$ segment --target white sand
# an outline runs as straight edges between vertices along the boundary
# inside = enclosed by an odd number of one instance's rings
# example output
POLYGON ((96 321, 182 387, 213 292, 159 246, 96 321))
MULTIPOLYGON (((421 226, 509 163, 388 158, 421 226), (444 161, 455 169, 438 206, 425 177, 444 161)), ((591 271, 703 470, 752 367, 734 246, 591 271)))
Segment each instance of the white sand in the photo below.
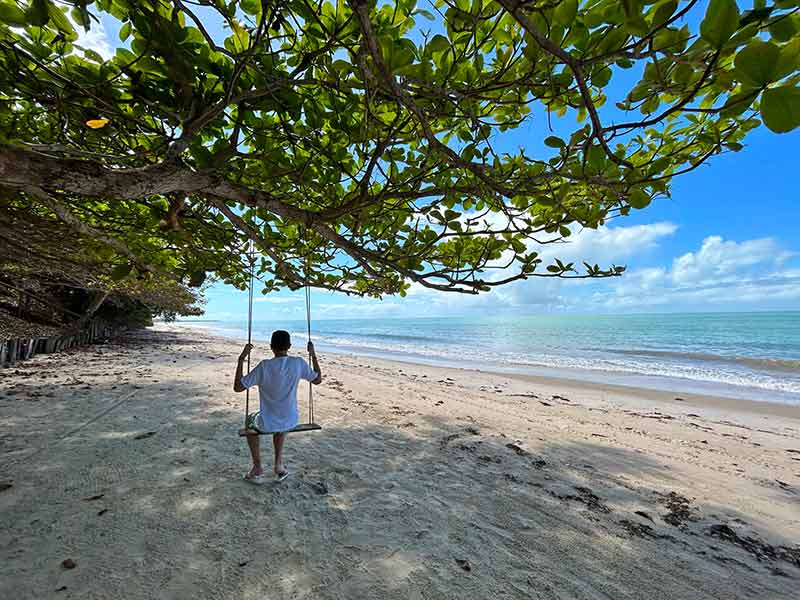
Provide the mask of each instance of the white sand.
MULTIPOLYGON (((797 598, 800 576, 800 409, 686 395, 682 403, 663 393, 405 364, 340 355, 322 355, 325 382, 315 389, 321 432, 292 435, 287 444, 289 480, 259 488, 240 481, 249 464, 245 442, 235 434, 241 424, 244 396, 230 391, 238 345, 195 332, 164 326, 160 332, 138 332, 124 341, 61 355, 42 356, 0 373, 0 479, 13 485, 0 493, 0 598, 255 598, 541 598, 582 599, 797 598), (77 564, 71 571, 60 566, 68 557, 77 564)), ((269 439, 263 439, 265 459, 270 456, 269 439)))

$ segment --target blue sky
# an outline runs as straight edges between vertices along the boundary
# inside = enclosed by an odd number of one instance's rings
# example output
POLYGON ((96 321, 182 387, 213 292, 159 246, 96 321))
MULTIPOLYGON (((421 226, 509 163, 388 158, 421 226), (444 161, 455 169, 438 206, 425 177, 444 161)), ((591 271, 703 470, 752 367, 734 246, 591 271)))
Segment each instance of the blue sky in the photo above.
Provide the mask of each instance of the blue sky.
MULTIPOLYGON (((749 134, 743 151, 716 157, 706 165, 673 181, 671 198, 656 201, 648 207, 597 231, 575 230, 569 245, 560 247, 558 257, 595 262, 623 264, 629 268, 622 278, 584 281, 534 280, 519 282, 477 297, 430 291, 414 285, 406 298, 362 299, 313 291, 315 318, 348 318, 463 315, 492 313, 533 314, 556 312, 592 313, 800 309, 800 209, 797 172, 800 165, 800 130, 779 136, 761 128, 749 134)), ((206 317, 210 319, 237 319, 246 314, 247 294, 216 284, 207 291, 206 317)), ((303 293, 282 292, 257 299, 256 318, 304 318, 303 293)), ((108 55, 118 43, 118 24, 104 17, 102 26, 83 36, 82 43, 108 55)), ((508 135, 507 144, 529 148, 532 155, 541 152, 543 135, 534 123, 508 135)), ((695 23, 702 13, 689 17, 695 23)))

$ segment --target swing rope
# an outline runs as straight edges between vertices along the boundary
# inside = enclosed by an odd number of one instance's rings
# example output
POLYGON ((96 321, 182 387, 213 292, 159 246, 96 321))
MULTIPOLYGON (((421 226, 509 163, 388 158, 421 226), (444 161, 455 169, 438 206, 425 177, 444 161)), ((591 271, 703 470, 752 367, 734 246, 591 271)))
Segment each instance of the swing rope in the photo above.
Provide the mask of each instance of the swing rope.
MULTIPOLYGON (((307 317, 307 336, 308 342, 311 342, 311 298, 310 287, 308 283, 308 258, 306 264, 305 289, 306 319, 307 317)), ((309 423, 314 423, 313 386, 309 381, 308 392, 308 403, 309 423)), ((309 351, 309 363, 312 363, 311 353, 309 351)))
MULTIPOLYGON (((247 340, 248 346, 252 341, 252 325, 253 303, 254 277, 255 252, 254 243, 251 237, 249 251, 250 267, 248 293, 248 323, 247 340)), ((243 427, 247 428, 247 419, 249 412, 249 387, 246 391, 246 401, 244 419, 243 427)), ((251 368, 250 357, 250 353, 248 353, 247 360, 247 371, 250 372, 251 368)))

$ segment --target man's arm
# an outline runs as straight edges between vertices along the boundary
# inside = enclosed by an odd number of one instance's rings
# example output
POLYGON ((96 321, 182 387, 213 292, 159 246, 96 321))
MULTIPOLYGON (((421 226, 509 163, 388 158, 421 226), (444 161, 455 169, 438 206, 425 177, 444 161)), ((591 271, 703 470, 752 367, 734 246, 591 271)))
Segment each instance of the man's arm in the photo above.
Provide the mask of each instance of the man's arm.
POLYGON ((312 380, 311 383, 317 385, 321 383, 322 379, 322 375, 314 348, 313 344, 310 340, 307 346, 308 352, 312 361, 312 366, 313 370, 317 373, 316 379, 312 380))
POLYGON ((246 344, 238 359, 237 369, 235 375, 233 388, 235 392, 240 392, 245 391, 246 387, 242 384, 241 380, 243 376, 243 364, 252 349, 252 344, 246 344))

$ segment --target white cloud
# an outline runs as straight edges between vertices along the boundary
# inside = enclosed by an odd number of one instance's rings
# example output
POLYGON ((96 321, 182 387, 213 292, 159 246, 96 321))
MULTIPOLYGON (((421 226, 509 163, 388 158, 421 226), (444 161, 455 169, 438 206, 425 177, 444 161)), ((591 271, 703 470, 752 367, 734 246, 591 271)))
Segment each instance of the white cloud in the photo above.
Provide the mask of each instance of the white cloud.
POLYGON ((675 259, 670 276, 676 285, 696 284, 728 277, 736 274, 749 267, 765 263, 782 264, 793 255, 783 250, 773 238, 764 238, 749 240, 740 243, 724 240, 719 236, 710 236, 704 239, 700 248, 696 253, 690 252, 675 259))
POLYGON ((685 307, 722 306, 732 307, 745 305, 764 307, 783 305, 800 300, 800 268, 781 269, 796 253, 786 250, 774 238, 763 238, 741 241, 724 240, 721 236, 709 236, 703 240, 699 249, 676 257, 669 269, 659 268, 640 269, 629 273, 608 289, 594 293, 591 299, 593 304, 615 309, 655 306, 685 307))
MULTIPOLYGON (((641 267, 627 272, 620 278, 572 281, 536 278, 510 284, 478 296, 441 293, 413 283, 404 304, 403 314, 439 314, 512 310, 552 311, 576 310, 597 311, 643 309, 649 307, 702 309, 706 307, 719 309, 740 306, 756 307, 787 306, 800 300, 800 268, 786 264, 798 254, 787 250, 773 237, 740 241, 726 240, 719 236, 707 236, 696 250, 679 255, 664 266, 641 267)), ((663 240, 677 232, 677 226, 667 221, 645 225, 612 227, 575 231, 568 243, 546 246, 541 252, 542 258, 576 262, 586 259, 603 265, 622 264, 640 258, 645 251, 656 248, 663 240)))
POLYGON ((302 298, 298 297, 271 297, 268 295, 255 298, 253 302, 273 304, 275 305, 288 304, 294 304, 302 301, 302 298))
POLYGON ((772 277, 776 278, 795 279, 800 279, 800 268, 796 268, 794 269, 790 269, 773 273, 772 277))
POLYGON ((408 316, 410 307, 401 301, 369 299, 365 298, 349 302, 326 304, 319 304, 313 308, 315 316, 321 318, 352 318, 398 316, 408 316))
POLYGON ((95 51, 102 57, 107 60, 114 56, 115 51, 109 39, 103 24, 101 20, 92 18, 90 21, 90 27, 89 31, 84 30, 84 27, 72 21, 72 23, 78 35, 77 45, 83 48, 95 51))
POLYGON ((563 243, 546 245, 537 250, 547 265, 554 258, 558 258, 565 262, 579 262, 584 260, 593 264, 597 262, 601 266, 623 262, 649 249, 656 247, 661 239, 676 233, 678 226, 669 222, 658 222, 653 224, 613 227, 606 226, 595 229, 581 229, 576 231, 563 243))

